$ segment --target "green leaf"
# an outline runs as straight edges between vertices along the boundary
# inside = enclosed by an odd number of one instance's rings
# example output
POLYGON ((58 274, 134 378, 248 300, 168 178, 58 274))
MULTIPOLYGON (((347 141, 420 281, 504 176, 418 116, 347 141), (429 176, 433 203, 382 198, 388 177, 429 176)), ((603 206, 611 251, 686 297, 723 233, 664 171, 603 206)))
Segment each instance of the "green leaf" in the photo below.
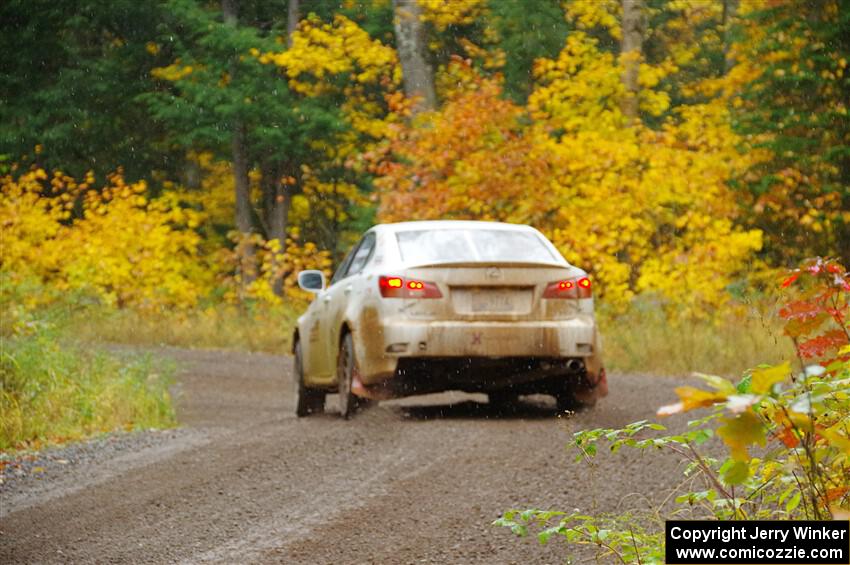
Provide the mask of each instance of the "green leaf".
POLYGON ((523 521, 528 522, 532 520, 538 513, 538 511, 534 509, 530 509, 523 511, 520 515, 520 517, 523 521))
POLYGON ((745 461, 735 461, 723 474, 723 480, 730 485, 736 485, 741 484, 749 477, 749 464, 745 461))
POLYGON ((560 525, 559 526, 555 526, 545 529, 538 534, 538 540, 541 545, 545 545, 553 535, 563 533, 564 526, 560 525))
POLYGON ((801 493, 798 489, 795 493, 787 503, 785 507, 786 512, 790 514, 799 506, 801 499, 801 493))
POLYGON ((712 437, 713 437, 714 433, 712 429, 702 429, 697 431, 691 435, 695 444, 700 445, 704 443, 712 437))

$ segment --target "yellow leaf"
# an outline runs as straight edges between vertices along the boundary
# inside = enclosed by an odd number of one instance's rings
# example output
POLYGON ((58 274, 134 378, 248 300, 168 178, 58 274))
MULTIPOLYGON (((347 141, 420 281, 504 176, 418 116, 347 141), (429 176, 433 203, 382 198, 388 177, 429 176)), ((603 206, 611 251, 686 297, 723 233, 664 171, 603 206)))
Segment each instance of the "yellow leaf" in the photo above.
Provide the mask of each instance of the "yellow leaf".
POLYGON ((707 385, 722 393, 730 395, 736 393, 736 389, 734 385, 730 380, 717 376, 698 373, 693 374, 707 383, 707 385))
MULTIPOLYGON (((711 406, 719 402, 726 400, 728 394, 720 392, 711 392, 688 386, 683 386, 675 389, 676 394, 680 397, 680 402, 673 404, 663 406, 657 410, 657 415, 663 417, 692 410, 698 408, 711 406)), ((733 387, 731 392, 735 392, 733 387)))
POLYGON ((828 442, 834 446, 841 452, 850 455, 850 439, 844 435, 841 434, 842 428, 839 423, 821 432, 821 434, 828 442))
POLYGON ((765 445, 765 430, 757 416, 752 411, 747 411, 733 418, 723 418, 724 425, 717 430, 718 434, 730 449, 731 457, 737 461, 744 461, 749 458, 747 447, 754 443, 765 445))
POLYGON ((711 392, 688 386, 684 386, 675 388, 676 393, 684 405, 683 411, 687 411, 702 407, 707 407, 719 402, 723 401, 727 398, 727 394, 716 392, 711 392))
POLYGON ((791 371, 789 361, 773 367, 762 369, 757 369, 753 370, 751 380, 751 391, 757 394, 763 394, 769 392, 772 386, 776 383, 783 381, 790 376, 791 371))

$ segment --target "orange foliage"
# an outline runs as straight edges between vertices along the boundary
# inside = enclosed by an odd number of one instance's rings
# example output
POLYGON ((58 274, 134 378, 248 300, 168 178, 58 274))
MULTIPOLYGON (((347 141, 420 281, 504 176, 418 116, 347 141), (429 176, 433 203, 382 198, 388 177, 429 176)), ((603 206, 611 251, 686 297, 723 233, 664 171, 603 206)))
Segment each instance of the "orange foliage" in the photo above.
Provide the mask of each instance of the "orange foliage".
MULTIPOLYGON (((420 116, 408 126, 398 126, 375 167, 380 198, 379 217, 383 220, 455 218, 492 220, 532 224, 548 235, 569 261, 591 270, 599 283, 600 294, 610 303, 623 307, 638 293, 654 293, 671 305, 684 306, 692 315, 707 316, 729 298, 725 288, 744 269, 761 243, 761 232, 740 230, 734 223, 736 205, 725 183, 741 165, 734 148, 735 141, 721 108, 705 104, 682 108, 677 120, 669 120, 660 132, 639 125, 623 130, 617 102, 599 98, 594 86, 602 77, 596 68, 578 64, 573 77, 547 84, 532 95, 534 119, 522 107, 502 98, 499 80, 483 78, 458 58, 453 76, 468 78, 466 84, 454 90, 440 111, 420 116), (595 114, 576 111, 574 102, 605 109, 595 114), (609 119, 592 121, 587 116, 605 114, 609 119)), ((647 94, 650 109, 657 98, 647 94)), ((593 56, 592 48, 580 52, 593 56)))

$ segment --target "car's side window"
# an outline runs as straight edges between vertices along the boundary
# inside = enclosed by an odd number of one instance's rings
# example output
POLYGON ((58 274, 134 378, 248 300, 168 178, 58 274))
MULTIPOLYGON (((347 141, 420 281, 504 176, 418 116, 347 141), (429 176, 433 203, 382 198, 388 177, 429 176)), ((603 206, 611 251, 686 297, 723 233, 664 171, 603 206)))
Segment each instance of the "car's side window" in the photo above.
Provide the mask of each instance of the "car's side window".
POLYGON ((375 233, 367 233, 354 253, 351 261, 346 270, 345 277, 351 276, 362 271, 372 256, 375 248, 375 233))
POLYGON ((359 246, 362 241, 355 245, 352 249, 346 256, 343 261, 334 273, 331 280, 330 285, 334 284, 345 278, 348 268, 359 246))

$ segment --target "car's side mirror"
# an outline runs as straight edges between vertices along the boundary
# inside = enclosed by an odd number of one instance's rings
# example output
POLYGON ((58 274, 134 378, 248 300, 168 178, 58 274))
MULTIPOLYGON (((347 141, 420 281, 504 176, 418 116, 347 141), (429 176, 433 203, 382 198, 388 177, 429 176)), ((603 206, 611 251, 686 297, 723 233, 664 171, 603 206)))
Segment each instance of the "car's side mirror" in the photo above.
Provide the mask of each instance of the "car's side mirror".
POLYGON ((326 283, 324 274, 318 270, 307 270, 299 272, 297 279, 299 287, 304 290, 313 293, 318 293, 325 289, 326 283))

